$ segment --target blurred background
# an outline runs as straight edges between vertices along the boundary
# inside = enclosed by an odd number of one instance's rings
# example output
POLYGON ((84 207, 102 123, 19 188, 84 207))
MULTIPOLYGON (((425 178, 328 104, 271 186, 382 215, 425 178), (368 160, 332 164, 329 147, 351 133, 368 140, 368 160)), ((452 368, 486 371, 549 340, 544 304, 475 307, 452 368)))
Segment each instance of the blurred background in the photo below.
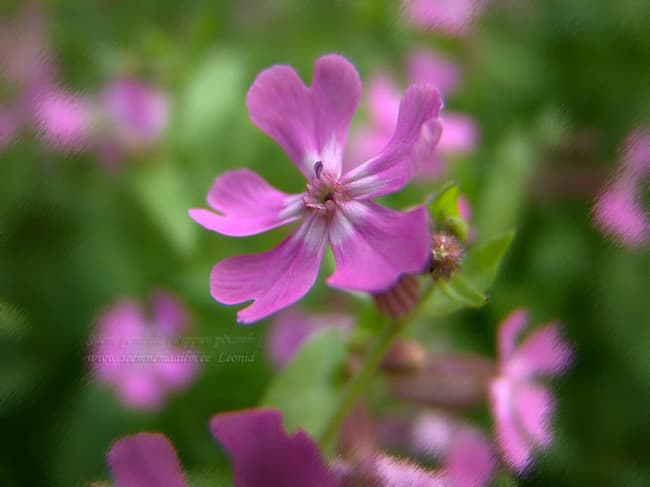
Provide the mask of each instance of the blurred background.
MULTIPOLYGON (((211 266, 227 256, 270 249, 284 237, 286 228, 247 239, 226 238, 202 229, 187 216, 188 208, 204 206, 207 192, 216 175, 233 168, 249 167, 286 192, 301 192, 305 183, 279 147, 250 123, 245 106, 245 93, 259 71, 277 63, 293 65, 307 83, 316 57, 329 52, 342 53, 358 67, 365 87, 377 72, 388 73, 400 91, 410 82, 406 62, 415 50, 429 50, 453 65, 454 85, 445 98, 447 113, 461 113, 470 120, 475 139, 469 146, 445 155, 442 169, 389 202, 394 207, 415 203, 451 179, 457 181, 472 210, 471 225, 482 238, 516 227, 517 235, 485 308, 457 313, 428 325, 467 349, 494 357, 494 332, 499 321, 516 306, 528 307, 536 324, 559 319, 576 351, 576 365, 557 384, 556 438, 552 448, 538 459, 535 471, 518 485, 650 486, 650 260, 646 238, 613 237, 593 220, 595 200, 621 171, 625 140, 650 123, 650 4, 643 0, 544 0, 487 0, 460 29, 441 22, 423 28, 399 0, 274 1, 54 0, 45 2, 3 1, 0 10, 0 432, 0 485, 71 486, 110 478, 104 454, 114 439, 138 431, 163 431, 173 442, 194 485, 229 485, 228 459, 209 434, 206 423, 215 412, 256 406, 273 373, 264 346, 271 319, 250 327, 235 324, 235 310, 213 302, 208 290, 211 266), (86 358, 101 315, 126 296, 146 306, 156 289, 164 289, 185 306, 192 320, 188 336, 210 338, 199 346, 212 357, 181 390, 174 390, 158 408, 128 408, 111 387, 93 378, 86 358), (246 364, 217 359, 234 354, 251 355, 246 364)), ((315 311, 327 310, 346 297, 322 283, 332 265, 327 263, 303 307, 315 311)), ((365 98, 353 124, 353 137, 372 121, 372 109, 365 98)), ((637 210, 648 213, 648 177, 636 187, 637 210)), ((432 349, 437 333, 421 333, 432 349)), ((346 308, 354 310, 357 302, 348 298, 346 308)))

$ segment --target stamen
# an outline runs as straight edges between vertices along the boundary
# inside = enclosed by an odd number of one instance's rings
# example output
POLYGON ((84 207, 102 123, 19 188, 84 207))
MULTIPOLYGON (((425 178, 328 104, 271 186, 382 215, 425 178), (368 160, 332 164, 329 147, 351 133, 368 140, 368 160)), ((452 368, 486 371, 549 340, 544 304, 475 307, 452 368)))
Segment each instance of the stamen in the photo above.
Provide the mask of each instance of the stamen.
POLYGON ((321 174, 323 169, 323 164, 321 161, 317 161, 314 165, 314 171, 317 178, 320 179, 321 174))

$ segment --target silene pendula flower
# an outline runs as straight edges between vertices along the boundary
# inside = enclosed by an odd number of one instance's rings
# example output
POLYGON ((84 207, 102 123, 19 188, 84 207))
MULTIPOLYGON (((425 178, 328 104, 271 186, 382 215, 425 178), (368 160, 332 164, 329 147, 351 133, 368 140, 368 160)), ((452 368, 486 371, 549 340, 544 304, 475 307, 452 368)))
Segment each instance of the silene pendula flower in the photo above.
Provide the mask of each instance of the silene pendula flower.
POLYGON ((373 199, 398 191, 409 182, 411 175, 411 155, 414 151, 431 153, 442 131, 438 119, 442 103, 439 92, 431 85, 414 85, 407 90, 401 102, 398 120, 393 136, 378 154, 352 170, 343 172, 343 158, 349 126, 361 96, 361 84, 358 73, 351 63, 339 55, 326 55, 316 60, 311 87, 306 87, 293 69, 287 66, 274 66, 260 73, 247 94, 247 107, 253 123, 278 143, 307 180, 305 193, 291 195, 280 192, 250 170, 238 170, 225 173, 216 179, 206 200, 213 210, 190 209, 190 216, 205 228, 225 235, 238 237, 257 234, 292 222, 301 221, 299 228, 276 248, 261 254, 233 257, 220 262, 214 267, 211 276, 211 294, 217 301, 230 305, 255 301, 238 313, 238 322, 253 323, 299 300, 314 285, 327 243, 331 245, 336 263, 336 271, 327 281, 332 287, 372 293, 387 289, 403 274, 420 273, 426 264, 430 247, 429 223, 426 209, 422 207, 403 213, 380 206, 373 199))
MULTIPOLYGON (((369 114, 369 123, 353 134, 348 167, 352 167, 385 145, 389 139, 397 121, 399 108, 399 89, 391 76, 380 71, 371 77, 366 104, 369 114)), ((445 160, 451 157, 468 154, 476 147, 478 139, 478 129, 472 118, 466 115, 447 112, 440 120, 443 130, 435 152, 414 152, 412 161, 416 179, 421 180, 440 178, 445 170, 445 160)), ((430 51, 420 50, 412 52, 407 61, 407 75, 410 83, 427 83, 437 87, 445 98, 458 88, 460 75, 458 68, 451 62, 430 51)))
POLYGON ((88 358, 96 378, 114 389, 119 399, 125 406, 137 409, 154 410, 162 406, 166 397, 170 392, 185 388, 194 378, 198 370, 198 358, 193 350, 174 343, 181 341, 189 326, 187 311, 174 297, 159 290, 153 296, 151 313, 147 315, 135 301, 128 299, 121 300, 99 317, 97 330, 91 341, 91 350, 88 358))
POLYGON ((353 324, 353 317, 342 313, 311 314, 296 307, 292 307, 279 313, 274 319, 268 333, 267 344, 267 353, 273 366, 279 369, 289 363, 305 342, 320 332, 327 330, 335 329, 346 334, 353 324))
MULTIPOLYGON (((284 432, 281 413, 268 409, 251 409, 215 415, 210 422, 210 430, 217 441, 222 444, 231 459, 233 471, 233 486, 238 487, 337 487, 360 486, 393 487, 464 487, 470 484, 455 484, 442 472, 430 472, 406 461, 380 454, 374 455, 358 466, 335 461, 330 467, 326 464, 316 443, 302 431, 291 434, 284 432)), ((163 434, 141 433, 118 440, 108 452, 108 462, 116 487, 187 487, 187 483, 174 448, 163 434)))
POLYGON ((617 174, 614 178, 599 195, 593 208, 594 220, 597 227, 605 234, 612 237, 622 245, 634 248, 643 247, 650 240, 650 214, 643 206, 642 193, 650 175, 650 128, 643 128, 635 131, 627 139, 624 147, 622 160, 617 174))
POLYGON ((484 9, 487 0, 402 0, 407 20, 416 27, 450 37, 463 37, 469 34, 472 24, 484 9))
POLYGON ((548 324, 534 331, 519 346, 516 342, 529 321, 525 310, 515 310, 499 325, 498 334, 499 370, 497 376, 491 381, 489 389, 490 405, 495 422, 495 429, 497 444, 506 463, 512 470, 520 474, 526 472, 532 464, 534 448, 543 449, 549 447, 552 441, 552 414, 554 406, 554 399, 549 388, 540 381, 541 378, 558 375, 564 372, 571 362, 572 350, 561 336, 559 324, 548 324))

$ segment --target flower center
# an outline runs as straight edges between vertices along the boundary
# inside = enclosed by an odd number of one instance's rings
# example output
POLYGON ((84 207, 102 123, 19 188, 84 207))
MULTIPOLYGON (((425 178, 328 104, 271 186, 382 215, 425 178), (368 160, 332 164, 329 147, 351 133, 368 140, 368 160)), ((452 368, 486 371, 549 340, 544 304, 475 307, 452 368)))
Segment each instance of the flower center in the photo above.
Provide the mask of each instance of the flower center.
POLYGON ((337 179, 331 175, 323 172, 323 163, 319 161, 314 164, 314 173, 315 175, 307 185, 304 197, 304 201, 307 206, 321 212, 329 213, 334 210, 338 203, 347 198, 341 185, 337 179))

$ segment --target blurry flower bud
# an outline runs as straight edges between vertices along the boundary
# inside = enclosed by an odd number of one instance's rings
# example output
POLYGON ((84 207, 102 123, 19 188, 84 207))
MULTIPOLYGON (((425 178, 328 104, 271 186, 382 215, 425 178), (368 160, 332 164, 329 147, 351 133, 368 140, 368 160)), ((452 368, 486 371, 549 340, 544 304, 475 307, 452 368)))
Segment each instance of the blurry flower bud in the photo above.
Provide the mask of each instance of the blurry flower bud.
POLYGON ((426 351, 418 342, 411 340, 396 340, 388 350, 381 364, 381 370, 386 373, 393 374, 407 374, 416 373, 423 368, 426 362, 426 351))
POLYGON ((406 275, 401 277, 393 287, 381 293, 373 294, 373 298, 378 309, 382 313, 394 319, 400 318, 411 312, 418 302, 419 294, 419 284, 415 276, 410 275, 406 275))
POLYGON ((495 365, 489 360, 481 357, 468 355, 448 355, 432 357, 417 374, 388 376, 387 382, 391 393, 400 399, 434 407, 449 408, 460 408, 471 407, 480 403, 485 399, 487 384, 495 372, 495 365))
POLYGON ((432 235, 432 243, 431 258, 429 270, 434 280, 441 279, 449 279, 452 275, 460 270, 462 260, 464 256, 464 252, 462 247, 456 238, 446 234, 441 233, 432 235))

